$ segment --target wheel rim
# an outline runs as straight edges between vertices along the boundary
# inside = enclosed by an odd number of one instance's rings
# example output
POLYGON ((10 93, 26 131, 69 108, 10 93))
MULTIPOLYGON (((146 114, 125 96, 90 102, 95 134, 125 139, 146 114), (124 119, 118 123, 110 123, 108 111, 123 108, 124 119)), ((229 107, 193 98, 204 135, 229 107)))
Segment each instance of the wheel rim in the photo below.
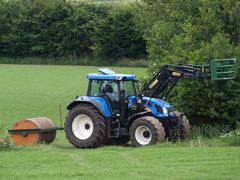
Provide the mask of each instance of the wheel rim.
POLYGON ((152 134, 150 130, 147 126, 139 126, 135 131, 135 137, 138 143, 142 145, 146 145, 150 143, 152 138, 152 134))
POLYGON ((79 114, 81 115, 76 116, 73 121, 72 125, 72 129, 73 133, 77 138, 81 140, 85 140, 89 138, 92 135, 93 131, 93 123, 90 117, 84 114, 79 114))

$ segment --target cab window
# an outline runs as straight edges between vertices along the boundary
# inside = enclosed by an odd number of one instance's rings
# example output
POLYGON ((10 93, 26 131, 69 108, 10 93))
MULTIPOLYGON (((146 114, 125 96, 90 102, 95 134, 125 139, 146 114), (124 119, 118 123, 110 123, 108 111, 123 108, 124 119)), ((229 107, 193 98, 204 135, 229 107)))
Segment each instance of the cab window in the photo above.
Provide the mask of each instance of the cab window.
POLYGON ((136 96, 136 90, 134 86, 134 82, 132 81, 124 81, 123 84, 124 88, 126 92, 126 96, 136 96))
POLYGON ((119 93, 118 88, 118 83, 113 81, 99 80, 92 80, 91 85, 90 96, 98 96, 103 94, 107 92, 112 93, 118 94, 119 93), (107 88, 109 89, 106 89, 107 88))

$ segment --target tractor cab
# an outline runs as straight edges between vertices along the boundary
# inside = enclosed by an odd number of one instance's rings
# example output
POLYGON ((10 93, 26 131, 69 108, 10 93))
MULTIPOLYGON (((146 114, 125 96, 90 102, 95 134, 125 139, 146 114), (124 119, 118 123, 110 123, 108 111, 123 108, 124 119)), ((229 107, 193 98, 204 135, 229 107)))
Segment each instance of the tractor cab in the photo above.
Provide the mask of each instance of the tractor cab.
POLYGON ((135 85, 136 81, 136 77, 135 75, 123 74, 118 74, 113 71, 109 69, 103 68, 105 69, 99 69, 100 73, 94 73, 88 74, 87 78, 89 79, 89 85, 88 89, 87 96, 94 97, 103 97, 109 105, 114 115, 115 114, 119 114, 121 110, 121 100, 125 100, 124 101, 122 101, 127 103, 126 99, 130 96, 136 96, 136 90, 135 85))

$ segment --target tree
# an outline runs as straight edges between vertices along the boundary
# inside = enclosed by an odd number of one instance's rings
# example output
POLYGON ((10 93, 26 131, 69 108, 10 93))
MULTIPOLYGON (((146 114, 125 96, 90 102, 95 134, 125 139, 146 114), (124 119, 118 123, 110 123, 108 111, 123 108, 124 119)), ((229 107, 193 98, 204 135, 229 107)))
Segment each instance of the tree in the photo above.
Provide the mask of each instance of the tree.
POLYGON ((114 7, 109 11, 105 19, 99 19, 98 24, 95 28, 95 34, 92 38, 93 42, 96 42, 92 48, 96 50, 99 54, 107 57, 122 58, 122 57, 133 58, 137 58, 146 55, 146 47, 145 42, 142 37, 142 32, 137 27, 135 23, 134 14, 134 7, 131 5, 120 6, 114 7))
MULTIPOLYGON (((142 4, 139 4, 141 10, 138 16, 140 26, 145 29, 144 36, 147 42, 149 57, 152 65, 149 69, 150 74, 154 73, 162 64, 171 63, 177 64, 180 63, 201 64, 208 63, 208 60, 226 58, 235 58, 239 59, 240 55, 239 49, 239 19, 240 1, 198 0, 194 1, 188 0, 164 1, 166 0, 144 0, 142 4)), ((181 82, 172 95, 169 100, 173 102, 178 108, 186 113, 190 118, 192 122, 223 122, 235 125, 235 121, 239 121, 240 97, 240 85, 237 79, 234 81, 218 82, 202 81, 186 82, 181 82)))

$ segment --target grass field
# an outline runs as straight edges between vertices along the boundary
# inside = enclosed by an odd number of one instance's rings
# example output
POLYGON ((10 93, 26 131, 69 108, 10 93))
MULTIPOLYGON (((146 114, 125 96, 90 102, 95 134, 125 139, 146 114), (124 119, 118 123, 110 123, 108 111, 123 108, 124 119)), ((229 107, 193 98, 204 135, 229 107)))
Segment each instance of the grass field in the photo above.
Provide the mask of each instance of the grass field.
MULTIPOLYGON (((240 147, 202 147, 194 148, 190 142, 176 144, 166 143, 159 145, 143 148, 121 147, 107 147, 91 150, 82 150, 72 147, 65 138, 64 132, 58 132, 56 141, 50 145, 37 145, 25 148, 16 148, 12 150, 0 152, 0 179, 240 179, 240 147)), ((0 125, 4 125, 6 128, 12 126, 14 122, 24 118, 42 116, 46 116, 53 120, 56 124, 59 122, 59 103, 64 110, 66 106, 76 95, 86 95, 87 80, 85 76, 89 73, 98 71, 96 67, 73 66, 42 66, 20 65, 0 65, 0 125)), ((117 72, 124 73, 131 73, 142 77, 145 73, 146 69, 140 68, 114 68, 117 72)), ((62 111, 65 117, 66 110, 62 111)))
POLYGON ((142 148, 107 147, 94 150, 81 150, 69 147, 59 146, 55 145, 48 146, 43 145, 9 152, 1 152, 0 157, 1 161, 0 168, 0 178, 3 179, 125 179, 186 179, 240 179, 240 172, 239 170, 240 164, 239 160, 240 154, 239 148, 233 147, 196 148, 180 147, 182 148, 170 147, 162 147, 159 145, 151 147, 142 148))
MULTIPOLYGON (((88 81, 86 77, 88 73, 98 72, 97 67, 77 66, 42 66, 20 65, 0 65, 0 82, 1 86, 0 91, 0 104, 1 102, 0 111, 0 124, 4 124, 8 127, 12 125, 12 123, 23 118, 26 118, 40 116, 46 116, 53 120, 55 123, 59 123, 59 105, 60 103, 64 111, 69 103, 74 99, 76 95, 86 95, 88 81)), ((121 73, 131 73, 140 76, 144 75, 146 69, 142 68, 118 68, 114 67, 113 69, 121 73)), ((66 110, 62 113, 66 115, 66 110)))

